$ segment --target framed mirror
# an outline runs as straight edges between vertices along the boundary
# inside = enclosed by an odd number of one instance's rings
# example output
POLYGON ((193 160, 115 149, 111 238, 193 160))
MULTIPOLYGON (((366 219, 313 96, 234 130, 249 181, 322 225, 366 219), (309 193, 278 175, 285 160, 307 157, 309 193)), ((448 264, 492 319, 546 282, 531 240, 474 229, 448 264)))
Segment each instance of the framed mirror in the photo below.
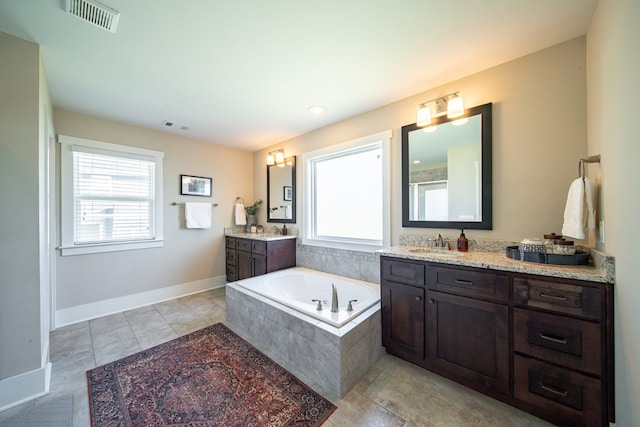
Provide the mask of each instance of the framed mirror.
POLYGON ((403 227, 474 229, 492 229, 492 103, 467 109, 462 117, 449 119, 445 116, 435 118, 429 127, 420 128, 415 124, 402 126, 402 207, 403 227))
POLYGON ((295 165, 296 157, 293 156, 285 159, 284 163, 267 166, 267 222, 280 223, 296 223, 296 170, 295 165))

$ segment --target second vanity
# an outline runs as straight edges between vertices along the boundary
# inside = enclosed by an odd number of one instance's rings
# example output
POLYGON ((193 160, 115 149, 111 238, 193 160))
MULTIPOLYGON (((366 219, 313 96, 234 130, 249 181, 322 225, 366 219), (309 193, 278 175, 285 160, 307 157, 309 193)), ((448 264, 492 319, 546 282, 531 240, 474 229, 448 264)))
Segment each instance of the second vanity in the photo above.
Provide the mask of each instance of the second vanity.
POLYGON ((596 266, 568 267, 535 264, 508 259, 503 252, 446 252, 416 247, 399 246, 380 251, 383 343, 387 352, 495 398, 559 425, 574 426, 605 426, 614 419, 613 386, 613 259, 598 257, 596 266))
POLYGON ((227 281, 231 282, 260 275, 290 267, 294 267, 296 263, 296 235, 277 235, 257 233, 230 232, 225 234, 226 270, 227 281))

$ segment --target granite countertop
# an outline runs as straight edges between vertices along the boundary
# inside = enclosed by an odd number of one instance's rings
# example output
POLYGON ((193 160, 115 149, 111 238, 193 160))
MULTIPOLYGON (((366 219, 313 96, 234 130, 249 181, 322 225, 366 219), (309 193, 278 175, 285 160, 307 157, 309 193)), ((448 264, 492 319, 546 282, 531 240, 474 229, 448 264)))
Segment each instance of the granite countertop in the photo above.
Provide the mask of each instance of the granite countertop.
POLYGON ((226 231, 224 236, 232 237, 249 239, 265 241, 269 241, 290 239, 294 239, 298 236, 294 235, 284 235, 268 233, 256 233, 240 232, 226 231))
POLYGON ((574 266, 541 264, 508 258, 505 251, 479 251, 459 252, 455 250, 443 250, 431 249, 419 246, 400 245, 376 251, 381 255, 391 257, 448 264, 522 273, 581 280, 604 283, 614 283, 614 273, 613 258, 594 250, 591 251, 592 264, 588 265, 574 266))

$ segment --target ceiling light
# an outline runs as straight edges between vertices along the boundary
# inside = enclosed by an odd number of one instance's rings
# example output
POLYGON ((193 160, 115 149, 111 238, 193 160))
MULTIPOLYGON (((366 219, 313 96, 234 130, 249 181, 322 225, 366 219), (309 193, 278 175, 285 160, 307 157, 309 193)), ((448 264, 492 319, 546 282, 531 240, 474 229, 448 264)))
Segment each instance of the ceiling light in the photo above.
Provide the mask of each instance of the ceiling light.
POLYGON ((450 94, 427 101, 419 104, 419 107, 417 113, 416 126, 421 127, 430 126, 433 117, 438 117, 446 114, 448 118, 453 118, 462 116, 464 113, 463 101, 458 92, 450 94))
POLYGON ((308 111, 313 114, 316 115, 317 115, 321 114, 325 112, 325 107, 318 105, 314 106, 312 106, 308 108, 308 111))

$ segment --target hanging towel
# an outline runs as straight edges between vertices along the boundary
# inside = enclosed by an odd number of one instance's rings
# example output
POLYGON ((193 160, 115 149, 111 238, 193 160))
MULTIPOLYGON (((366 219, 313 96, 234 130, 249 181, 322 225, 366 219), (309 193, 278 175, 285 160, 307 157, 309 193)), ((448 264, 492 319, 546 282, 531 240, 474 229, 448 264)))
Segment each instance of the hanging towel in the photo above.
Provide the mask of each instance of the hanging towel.
POLYGON ((185 212, 186 228, 211 228, 211 217, 212 205, 209 203, 199 203, 187 202, 185 205, 185 212))
POLYGON ((238 225, 246 225, 247 221, 246 220, 246 214, 245 209, 243 203, 239 200, 238 200, 235 205, 235 224, 238 225))
POLYGON ((590 231, 595 229, 594 186, 587 177, 574 180, 571 185, 568 193, 566 205, 564 213, 564 222, 562 232, 564 236, 572 237, 578 239, 585 239, 585 225, 590 231))

